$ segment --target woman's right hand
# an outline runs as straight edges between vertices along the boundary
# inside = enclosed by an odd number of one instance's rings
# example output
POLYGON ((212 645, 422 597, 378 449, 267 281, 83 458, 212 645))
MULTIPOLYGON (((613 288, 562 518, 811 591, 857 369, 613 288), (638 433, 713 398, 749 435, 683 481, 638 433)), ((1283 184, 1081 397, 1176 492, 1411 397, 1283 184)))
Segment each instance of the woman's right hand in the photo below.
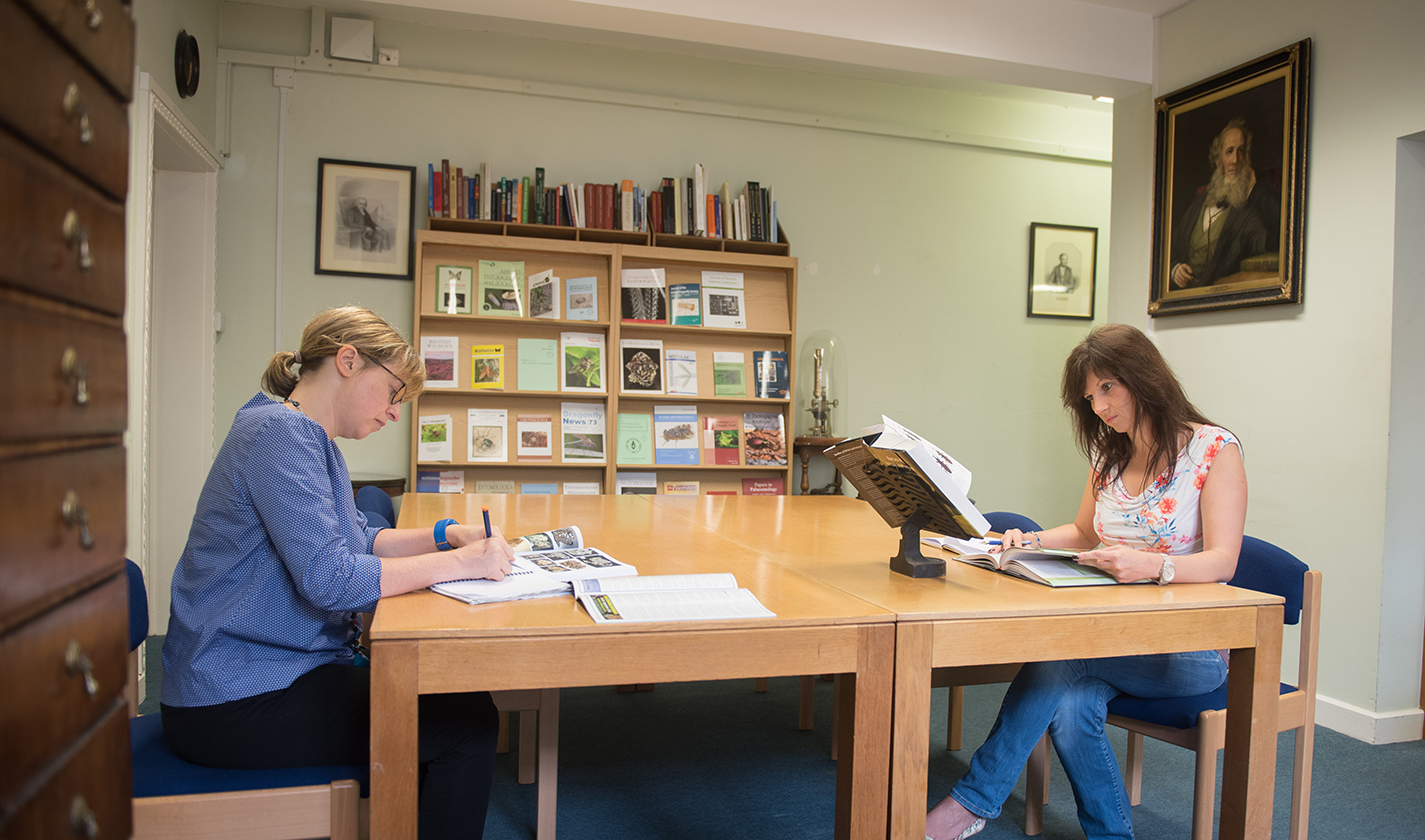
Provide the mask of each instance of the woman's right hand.
POLYGON ((1001 536, 1001 543, 996 550, 1001 551, 1005 549, 1031 546, 1036 543, 1035 536, 1036 532, 1031 532, 1027 533, 1017 529, 1009 529, 1001 536))
POLYGON ((495 529, 491 538, 476 540, 450 550, 457 556, 463 573, 469 578, 481 578, 493 580, 502 580, 512 569, 513 549, 495 529))

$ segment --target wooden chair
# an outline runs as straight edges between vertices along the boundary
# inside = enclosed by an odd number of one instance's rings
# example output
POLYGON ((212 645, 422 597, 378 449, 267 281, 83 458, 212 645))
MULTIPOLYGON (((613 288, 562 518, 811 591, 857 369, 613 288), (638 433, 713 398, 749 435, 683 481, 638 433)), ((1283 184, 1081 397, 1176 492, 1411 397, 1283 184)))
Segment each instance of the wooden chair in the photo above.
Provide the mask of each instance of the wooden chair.
POLYGON ((497 752, 504 753, 509 749, 508 720, 510 712, 518 712, 520 716, 520 731, 518 780, 520 784, 537 783, 536 840, 555 840, 558 754, 559 688, 491 692, 500 713, 500 737, 497 752))
MULTIPOLYGON (((287 768, 276 770, 231 770, 202 767, 182 760, 167 747, 158 714, 130 718, 134 777, 133 840, 155 840, 159 838, 229 838, 233 840, 300 840, 330 837, 334 840, 357 840, 360 791, 367 786, 368 768, 361 766, 287 768)), ((148 606, 142 575, 136 564, 128 560, 130 595, 130 658, 148 633, 148 606)))
MULTIPOLYGON (((1312 571, 1291 554, 1267 542, 1248 536, 1244 540, 1232 585, 1281 596, 1285 599, 1284 624, 1301 624, 1297 685, 1282 684, 1277 731, 1295 730, 1295 752, 1289 839, 1306 840, 1308 832, 1320 621, 1321 572, 1312 571)), ((1109 703, 1108 723, 1129 730, 1125 780, 1132 806, 1141 802, 1144 735, 1196 751, 1195 787, 1192 820, 1192 840, 1208 840, 1212 837, 1216 787, 1217 754, 1225 745, 1227 688, 1225 684, 1213 692, 1199 696, 1153 700, 1121 695, 1109 703)), ((1041 812, 1046 798, 1029 797, 1027 812, 1041 812)))

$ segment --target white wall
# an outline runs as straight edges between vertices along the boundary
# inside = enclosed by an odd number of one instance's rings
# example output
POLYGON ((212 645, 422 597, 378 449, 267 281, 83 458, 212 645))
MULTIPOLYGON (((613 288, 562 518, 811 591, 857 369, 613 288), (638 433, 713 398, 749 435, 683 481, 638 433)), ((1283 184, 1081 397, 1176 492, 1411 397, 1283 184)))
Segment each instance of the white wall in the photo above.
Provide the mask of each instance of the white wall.
MULTIPOLYGON (((1325 575, 1320 690, 1325 697, 1319 722, 1370 741, 1420 737, 1421 602, 1420 557, 1385 554, 1387 543, 1400 551, 1419 544, 1419 510, 1388 525, 1386 520, 1391 394, 1397 139, 1425 129, 1425 60, 1416 41, 1425 27, 1425 5, 1409 0, 1345 4, 1322 0, 1199 0, 1160 20, 1157 93, 1167 93, 1309 36, 1313 41, 1304 303, 1217 314, 1146 318, 1151 209, 1152 103, 1146 94, 1116 104, 1113 261, 1116 277, 1108 319, 1149 326, 1200 408, 1243 438, 1250 485, 1248 532, 1287 547, 1325 575)), ((1418 473, 1425 463, 1402 465, 1418 473)), ((1404 234, 1418 240, 1419 228, 1404 234)))
MULTIPOLYGON (((609 182, 623 177, 654 185, 661 176, 684 176, 694 161, 705 163, 713 183, 758 180, 775 185, 781 219, 801 263, 799 335, 830 328, 843 338, 851 357, 848 426, 874 423, 883 411, 942 442, 978 472, 974 496, 988 509, 1013 508, 1053 522, 1071 517, 1084 474, 1055 395, 1061 360, 1090 324, 1025 318, 1028 225, 1035 221, 1100 227, 1099 291, 1106 289, 1110 170, 1105 164, 987 147, 1076 148, 1086 157, 1108 158, 1112 118, 1101 110, 1068 108, 662 54, 377 21, 377 42, 399 48, 402 67, 524 80, 521 87, 544 95, 405 81, 298 71, 289 99, 284 214, 282 330, 289 347, 318 308, 351 301, 370 305, 407 330, 412 322, 409 283, 313 275, 316 160, 321 157, 419 165, 445 158, 472 167, 489 160, 498 174, 520 176, 544 166, 549 180, 609 182), (969 138, 977 147, 923 139, 935 132, 969 138), (809 115, 861 130, 818 129, 809 115)), ((279 97, 267 67, 234 66, 231 84, 231 147, 220 190, 218 307, 226 319, 218 350, 218 440, 237 407, 254 393, 271 345, 279 97)), ((273 25, 297 26, 292 13, 230 3, 224 6, 220 45, 228 51, 303 50, 307 32, 273 34, 273 25)), ((409 435, 400 429, 343 447, 354 470, 405 474, 409 435)), ((425 203, 422 175, 417 222, 425 203)))

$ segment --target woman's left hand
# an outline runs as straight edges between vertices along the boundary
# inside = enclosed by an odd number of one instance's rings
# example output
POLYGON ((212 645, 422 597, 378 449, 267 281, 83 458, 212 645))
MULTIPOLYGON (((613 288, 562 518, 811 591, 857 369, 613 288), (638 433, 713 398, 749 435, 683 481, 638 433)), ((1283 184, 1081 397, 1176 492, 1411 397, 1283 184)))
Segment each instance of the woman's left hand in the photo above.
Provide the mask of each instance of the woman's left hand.
POLYGON ((1077 559, 1080 564, 1099 569, 1111 575, 1119 582, 1132 582, 1157 578, 1162 569, 1163 561, 1160 554, 1142 551, 1119 545, 1114 545, 1078 553, 1077 559))

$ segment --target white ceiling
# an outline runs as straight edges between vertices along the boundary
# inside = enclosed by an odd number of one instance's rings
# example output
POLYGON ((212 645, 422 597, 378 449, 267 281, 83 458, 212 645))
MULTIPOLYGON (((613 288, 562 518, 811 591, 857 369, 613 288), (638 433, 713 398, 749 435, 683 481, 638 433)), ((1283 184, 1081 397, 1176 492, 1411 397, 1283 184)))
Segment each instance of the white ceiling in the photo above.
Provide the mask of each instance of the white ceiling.
MULTIPOLYGON (((328 11, 554 39, 660 51, 998 95, 1055 100, 1066 94, 1121 96, 1141 90, 1152 80, 1154 18, 1184 5, 1191 0, 877 0, 717 0, 479 0, 329 0, 328 11)), ((256 0, 274 5, 305 7, 303 0, 256 0)))

